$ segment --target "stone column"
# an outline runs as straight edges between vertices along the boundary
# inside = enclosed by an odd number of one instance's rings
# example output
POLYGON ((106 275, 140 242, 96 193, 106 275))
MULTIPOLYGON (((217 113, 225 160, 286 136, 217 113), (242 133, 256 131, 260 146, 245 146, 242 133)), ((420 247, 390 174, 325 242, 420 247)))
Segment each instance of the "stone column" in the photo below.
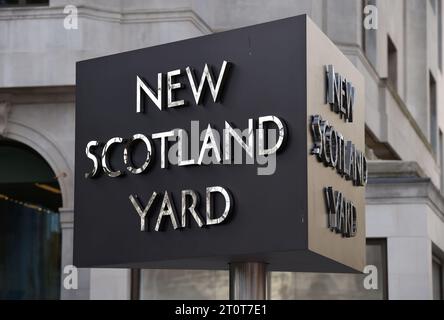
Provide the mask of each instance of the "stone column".
POLYGON ((74 212, 72 208, 62 208, 58 211, 60 212, 61 236, 62 243, 61 254, 61 281, 60 298, 63 300, 74 300, 89 299, 90 285, 90 269, 78 269, 78 285, 77 289, 65 289, 64 284, 64 280, 67 275, 64 272, 65 267, 73 264, 73 236, 74 216, 74 212))

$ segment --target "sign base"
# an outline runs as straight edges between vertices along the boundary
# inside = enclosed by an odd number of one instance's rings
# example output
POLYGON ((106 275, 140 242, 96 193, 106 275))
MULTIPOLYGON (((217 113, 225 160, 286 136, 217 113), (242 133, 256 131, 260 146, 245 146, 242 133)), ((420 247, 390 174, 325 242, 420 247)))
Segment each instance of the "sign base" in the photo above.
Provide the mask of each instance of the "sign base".
POLYGON ((266 300, 267 276, 267 264, 260 262, 236 262, 234 263, 230 263, 229 272, 229 280, 230 300, 266 300))

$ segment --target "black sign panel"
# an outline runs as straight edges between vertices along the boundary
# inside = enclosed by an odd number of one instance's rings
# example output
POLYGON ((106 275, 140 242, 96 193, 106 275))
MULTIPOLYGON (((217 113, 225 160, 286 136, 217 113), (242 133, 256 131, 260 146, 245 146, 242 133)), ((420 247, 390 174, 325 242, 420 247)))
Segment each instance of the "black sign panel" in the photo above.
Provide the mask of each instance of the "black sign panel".
MULTIPOLYGON (((307 163, 311 156, 308 148, 310 116, 307 112, 307 17, 301 16, 274 22, 134 51, 84 61, 77 63, 76 88, 76 123, 74 264, 79 267, 127 267, 205 269, 225 269, 232 261, 258 261, 270 263, 270 270, 307 271, 349 271, 357 266, 347 266, 309 250, 308 220, 309 216, 307 163), (224 131, 228 124, 233 128, 243 130, 253 127, 254 150, 253 163, 245 163, 246 151, 242 151, 243 159, 241 165, 223 161, 229 148, 232 153, 236 142, 231 135, 231 147, 225 148, 224 131), (257 153, 271 148, 273 143, 262 145, 259 130, 261 125, 277 133, 276 139, 280 138, 278 150, 266 158, 275 158, 275 170, 260 175, 258 169, 266 167, 257 153), (188 135, 188 153, 179 166, 172 160, 177 153, 177 129, 188 135), (207 164, 200 158, 200 154, 216 144, 220 148, 205 155, 217 160, 207 164), (221 137, 208 135, 208 125, 221 137), (140 216, 152 199, 144 218, 140 216), (202 81, 202 92, 198 92, 202 81)), ((325 97, 323 81, 317 94, 325 97)), ((327 214, 323 211, 318 214, 327 219, 327 214)))

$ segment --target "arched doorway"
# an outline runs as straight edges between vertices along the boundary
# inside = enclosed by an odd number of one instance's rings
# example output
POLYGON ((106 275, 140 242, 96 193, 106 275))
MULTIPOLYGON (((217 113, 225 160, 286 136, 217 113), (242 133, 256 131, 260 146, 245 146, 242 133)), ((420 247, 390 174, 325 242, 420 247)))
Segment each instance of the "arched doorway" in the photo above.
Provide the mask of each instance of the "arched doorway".
POLYGON ((0 299, 58 299, 60 295, 60 281, 61 239, 60 222, 58 210, 62 205, 62 198, 57 178, 48 164, 39 154, 29 147, 21 143, 7 139, 0 139, 0 299))

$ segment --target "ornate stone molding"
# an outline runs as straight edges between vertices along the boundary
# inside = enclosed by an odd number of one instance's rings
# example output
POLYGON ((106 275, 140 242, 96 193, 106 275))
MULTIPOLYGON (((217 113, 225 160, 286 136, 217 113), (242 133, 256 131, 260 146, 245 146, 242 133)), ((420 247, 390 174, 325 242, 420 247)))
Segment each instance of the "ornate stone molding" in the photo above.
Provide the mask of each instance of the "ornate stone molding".
POLYGON ((426 177, 424 172, 416 162, 395 160, 378 160, 376 161, 369 161, 369 166, 368 170, 370 178, 376 178, 380 177, 384 178, 393 177, 426 177))
MULTIPOLYGON (((153 9, 125 10, 124 8, 120 10, 110 8, 106 9, 101 8, 90 5, 82 4, 77 6, 78 12, 78 17, 87 19, 125 24, 134 23, 147 23, 171 21, 187 21, 191 23, 204 34, 208 34, 213 32, 209 25, 190 7, 182 7, 164 10, 160 9, 153 9)), ((16 20, 39 19, 58 19, 63 20, 66 16, 63 12, 64 6, 52 6, 48 7, 35 7, 29 8, 25 7, 11 8, 0 11, 0 20, 16 20)))
POLYGON ((369 161, 369 177, 368 184, 366 188, 366 201, 367 205, 390 204, 410 204, 423 203, 428 205, 443 222, 444 220, 444 198, 440 191, 434 185, 429 178, 425 176, 421 169, 415 162, 399 161, 369 161))

